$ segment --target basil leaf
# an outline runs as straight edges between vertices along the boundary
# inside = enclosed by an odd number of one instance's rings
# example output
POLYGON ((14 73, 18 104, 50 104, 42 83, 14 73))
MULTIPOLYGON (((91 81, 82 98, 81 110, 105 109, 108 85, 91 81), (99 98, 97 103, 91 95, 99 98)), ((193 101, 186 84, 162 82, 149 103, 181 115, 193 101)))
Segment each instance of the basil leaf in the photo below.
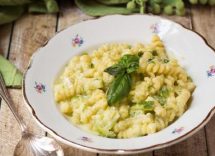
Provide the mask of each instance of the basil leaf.
POLYGON ((131 88, 131 78, 129 74, 124 73, 119 75, 113 80, 113 81, 110 86, 108 90, 107 95, 108 104, 111 105, 112 105, 122 99, 126 96, 127 96, 131 88))
POLYGON ((136 71, 139 66, 139 56, 135 55, 134 55, 126 54, 128 55, 124 55, 119 62, 119 64, 120 64, 126 68, 127 73, 131 73, 135 71, 136 71))
POLYGON ((131 55, 127 54, 129 55, 125 55, 120 59, 119 63, 112 66, 106 69, 105 68, 105 72, 115 76, 115 78, 111 84, 108 90, 107 94, 108 104, 111 105, 117 102, 127 96, 131 88, 131 77, 130 73, 136 71, 139 66, 139 56, 135 55, 131 55))
POLYGON ((126 71, 128 74, 133 72, 136 71, 139 66, 139 56, 135 55, 133 55, 127 54, 129 55, 125 55, 120 59, 119 63, 112 66, 104 70, 108 73, 115 76, 119 74, 124 73, 126 71))
POLYGON ((120 65, 118 64, 116 64, 112 66, 107 68, 107 69, 104 70, 104 72, 106 72, 110 74, 111 75, 115 76, 119 74, 121 74, 125 72, 125 68, 124 68, 120 65))

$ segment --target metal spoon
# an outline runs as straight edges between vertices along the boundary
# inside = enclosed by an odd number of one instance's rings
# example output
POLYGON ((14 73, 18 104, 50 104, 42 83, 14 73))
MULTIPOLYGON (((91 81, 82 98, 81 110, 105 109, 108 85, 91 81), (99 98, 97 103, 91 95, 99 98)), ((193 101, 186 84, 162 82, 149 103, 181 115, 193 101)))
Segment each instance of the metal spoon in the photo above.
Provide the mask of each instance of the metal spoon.
POLYGON ((48 137, 40 137, 28 131, 27 127, 25 123, 16 111, 16 109, 14 106, 13 102, 10 97, 6 89, 6 87, 2 76, 0 72, 0 95, 4 101, 5 101, 15 117, 18 122, 22 132, 22 137, 21 139, 16 146, 14 152, 14 156, 64 156, 63 150, 62 149, 58 143, 53 139, 48 137))

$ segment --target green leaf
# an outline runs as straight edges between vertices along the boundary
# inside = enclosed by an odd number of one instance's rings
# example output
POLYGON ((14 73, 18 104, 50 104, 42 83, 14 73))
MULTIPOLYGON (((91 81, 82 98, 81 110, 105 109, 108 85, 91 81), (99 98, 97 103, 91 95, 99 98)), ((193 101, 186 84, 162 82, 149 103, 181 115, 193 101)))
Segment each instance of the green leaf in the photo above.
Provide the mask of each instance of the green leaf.
POLYGON ((144 101, 143 103, 144 107, 144 111, 153 111, 154 109, 154 101, 144 101))
POLYGON ((161 105, 164 105, 166 102, 167 97, 169 96, 169 92, 170 92, 166 87, 162 87, 159 91, 154 97, 161 105))
POLYGON ((38 2, 33 3, 28 6, 28 12, 33 13, 47 13, 48 11, 46 7, 45 3, 44 3, 40 1, 38 2))
POLYGON ((130 14, 134 12, 133 10, 130 10, 124 7, 116 6, 108 6, 100 3, 94 0, 75 0, 76 5, 85 13, 88 15, 93 16, 101 16, 113 14, 130 14))
POLYGON ((121 74, 125 72, 125 68, 122 66, 118 64, 116 64, 112 66, 105 69, 104 72, 106 72, 110 74, 111 75, 115 76, 119 74, 121 74))
POLYGON ((25 7, 24 9, 24 6, 0 6, 0 25, 3 24, 11 22, 15 20, 21 16, 24 11, 25 7))
POLYGON ((160 91, 159 90, 159 95, 163 97, 166 97, 166 99, 169 95, 169 91, 166 87, 162 87, 160 91))
POLYGON ((141 105, 143 110, 145 111, 143 112, 150 112, 154 110, 154 101, 143 101, 145 102, 141 102, 137 105, 141 105))
POLYGON ((131 78, 130 73, 136 71, 139 66, 139 56, 133 55, 125 55, 120 59, 119 63, 112 66, 104 70, 106 72, 116 77, 111 84, 109 88, 107 93, 108 99, 108 103, 111 105, 117 102, 126 96, 127 96, 131 88, 131 78))
POLYGON ((59 11, 59 8, 57 3, 56 0, 42 0, 45 2, 48 13, 55 13, 59 11))
POLYGON ((122 4, 124 4, 132 0, 95 0, 97 1, 104 4, 109 5, 122 4))
POLYGON ((5 83, 7 87, 19 87, 20 89, 22 82, 22 76, 21 72, 17 70, 17 68, 2 56, 0 54, 0 72, 2 75, 4 79, 5 83))
POLYGON ((38 13, 55 13, 59 11, 59 8, 57 2, 54 0, 43 0, 41 1, 37 1, 30 4, 28 10, 29 12, 38 13))
POLYGON ((106 72, 110 74, 110 75, 114 75, 115 76, 119 74, 124 73, 126 71, 128 74, 133 72, 137 70, 139 66, 139 56, 133 55, 128 55, 130 54, 126 55, 125 55, 120 59, 119 63, 107 68, 108 69, 103 70, 106 72))
POLYGON ((126 68, 127 73, 131 73, 137 70, 139 66, 139 56, 135 55, 132 55, 129 54, 125 55, 120 59, 119 64, 126 68))
POLYGON ((121 74, 116 77, 111 84, 108 90, 107 95, 108 104, 111 105, 112 105, 124 98, 126 96, 127 96, 131 88, 131 78, 129 74, 123 73, 125 74, 121 74))
POLYGON ((3 6, 7 6, 12 5, 10 6, 14 5, 12 6, 17 5, 22 5, 32 2, 32 0, 0 0, 0 5, 3 6))

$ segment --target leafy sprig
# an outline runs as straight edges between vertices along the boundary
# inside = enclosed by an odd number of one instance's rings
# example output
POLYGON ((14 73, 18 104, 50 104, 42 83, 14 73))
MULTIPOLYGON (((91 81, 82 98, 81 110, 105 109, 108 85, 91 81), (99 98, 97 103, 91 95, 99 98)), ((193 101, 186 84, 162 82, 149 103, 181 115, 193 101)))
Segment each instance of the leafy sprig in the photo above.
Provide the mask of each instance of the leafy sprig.
POLYGON ((115 77, 115 78, 110 85, 110 86, 108 89, 107 94, 108 104, 111 105, 115 104, 116 103, 122 99, 127 96, 131 88, 132 81, 131 76, 130 74, 134 72, 138 69, 139 65, 139 57, 140 56, 127 54, 122 57, 118 63, 113 65, 114 66, 109 67, 106 69, 104 71, 115 77))

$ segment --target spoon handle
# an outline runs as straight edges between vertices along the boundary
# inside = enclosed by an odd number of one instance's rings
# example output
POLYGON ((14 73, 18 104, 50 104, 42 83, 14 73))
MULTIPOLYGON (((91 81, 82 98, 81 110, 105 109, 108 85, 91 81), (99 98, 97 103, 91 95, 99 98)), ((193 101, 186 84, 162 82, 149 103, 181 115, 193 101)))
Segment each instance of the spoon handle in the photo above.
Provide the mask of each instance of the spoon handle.
POLYGON ((26 126, 26 125, 22 119, 17 112, 13 102, 11 99, 9 94, 6 88, 6 86, 2 75, 0 71, 0 95, 2 98, 6 103, 12 112, 18 122, 20 127, 23 133, 24 132, 25 132, 27 127, 26 126))

